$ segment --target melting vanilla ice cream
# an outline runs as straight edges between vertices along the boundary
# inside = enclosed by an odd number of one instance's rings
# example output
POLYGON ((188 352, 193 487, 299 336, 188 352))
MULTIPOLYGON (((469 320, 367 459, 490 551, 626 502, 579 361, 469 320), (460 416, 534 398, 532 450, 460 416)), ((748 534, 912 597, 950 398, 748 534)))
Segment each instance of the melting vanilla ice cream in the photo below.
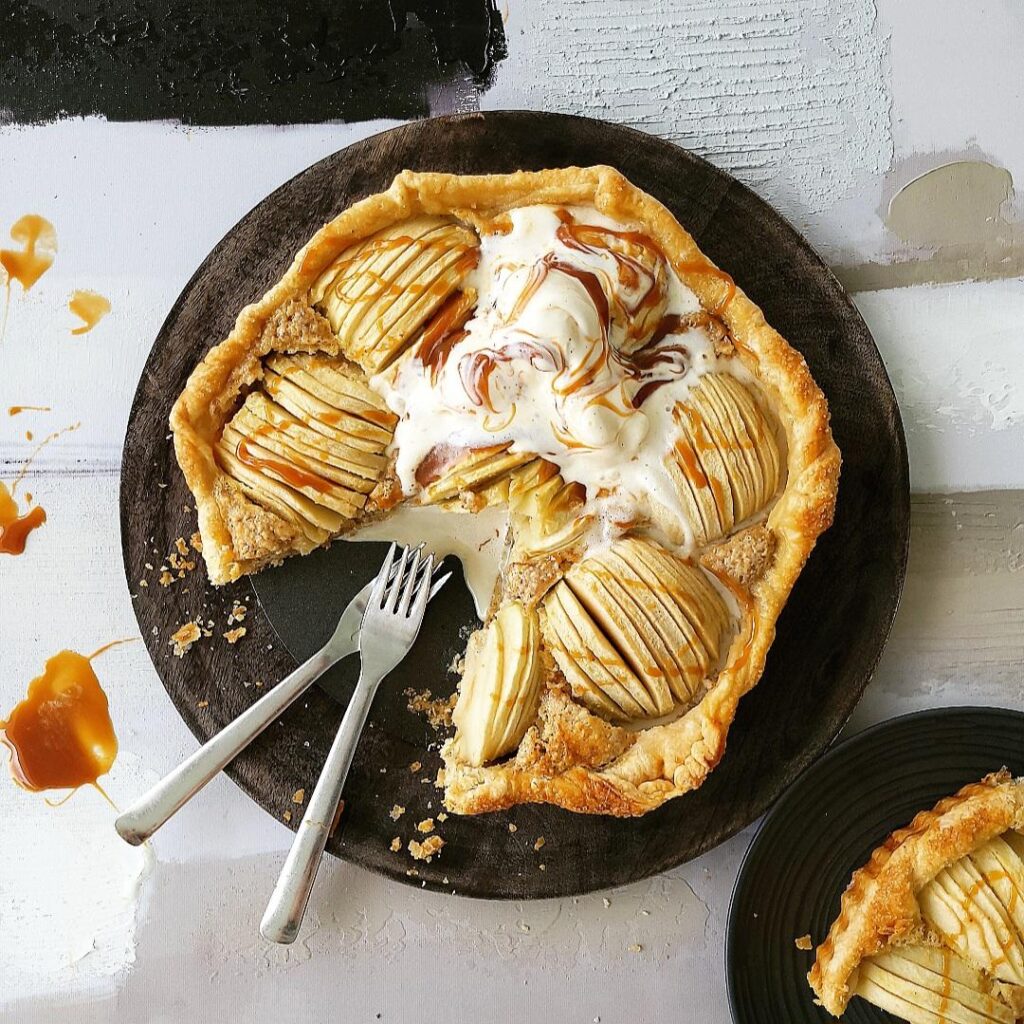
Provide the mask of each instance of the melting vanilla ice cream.
POLYGON ((673 410, 701 375, 718 365, 713 343, 701 322, 701 307, 695 294, 682 283, 651 239, 590 209, 534 206, 511 210, 501 233, 483 234, 479 262, 465 286, 477 293, 476 309, 461 331, 449 334, 445 347, 427 358, 419 345, 370 382, 400 418, 395 434, 396 473, 406 496, 418 493, 417 471, 433 453, 508 444, 512 452, 535 453, 556 464, 565 480, 585 487, 587 504, 607 536, 621 531, 623 524, 644 523, 678 549, 690 546, 693 537, 665 459, 674 442, 673 410))

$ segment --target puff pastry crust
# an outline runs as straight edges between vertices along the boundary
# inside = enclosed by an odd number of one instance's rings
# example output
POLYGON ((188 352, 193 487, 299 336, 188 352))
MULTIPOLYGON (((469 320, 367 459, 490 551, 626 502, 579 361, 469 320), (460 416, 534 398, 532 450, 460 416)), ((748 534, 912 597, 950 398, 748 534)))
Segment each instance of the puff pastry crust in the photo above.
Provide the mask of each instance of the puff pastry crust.
POLYGON ((841 912, 817 952, 808 980, 822 1005, 838 1018, 856 994, 911 1021, 1016 1021, 1024 1014, 1024 841, 1024 783, 1003 768, 919 813, 908 826, 893 833, 854 874, 841 900, 841 912))
MULTIPOLYGON (((170 418, 177 458, 196 501, 209 577, 218 585, 328 542, 369 516, 384 516, 403 496, 392 474, 373 460, 387 460, 390 410, 366 386, 370 374, 395 358, 413 330, 425 350, 432 323, 458 327, 473 304, 463 276, 473 262, 472 233, 493 230, 510 211, 523 206, 588 207, 653 239, 675 273, 701 304, 695 321, 716 334, 715 348, 736 360, 759 394, 709 374, 694 400, 697 418, 679 422, 681 443, 705 448, 703 475, 732 481, 709 501, 685 451, 677 459, 679 487, 689 494, 697 551, 684 570, 668 567, 683 591, 666 604, 655 597, 602 599, 616 582, 587 582, 575 544, 586 525, 579 516, 579 493, 547 462, 497 446, 459 465, 457 482, 430 481, 420 499, 448 504, 469 493, 476 504, 509 504, 514 546, 486 628, 534 645, 528 670, 494 669, 490 689, 481 666, 497 665, 494 639, 482 638, 467 705, 457 721, 476 723, 485 704, 528 695, 529 717, 519 708, 473 742, 448 742, 443 777, 449 809, 472 814, 537 800, 581 812, 638 816, 698 786, 721 759, 738 701, 760 678, 778 616, 816 540, 832 522, 840 465, 825 400, 802 357, 767 323, 759 308, 705 256, 667 209, 608 166, 480 176, 401 172, 387 191, 355 203, 326 225, 304 246, 285 275, 261 300, 243 309, 230 336, 207 353, 174 406, 170 418), (593 674, 618 673, 607 686, 627 684, 626 671, 595 665, 590 676, 573 671, 594 647, 578 630, 572 657, 550 642, 551 622, 573 601, 585 603, 603 633, 625 640, 640 623, 647 632, 648 679, 666 671, 666 685, 620 697, 641 702, 643 714, 624 713, 602 685, 590 686, 593 674), (436 248, 427 297, 397 298, 409 267, 372 240, 399 235, 436 248), (706 633, 702 615, 720 615, 703 587, 731 596, 740 618, 729 627, 706 633), (281 469, 277 451, 301 452, 311 441, 324 462, 296 460, 298 476, 281 469), (344 272, 350 265, 369 268, 376 285, 346 291, 344 272), (520 604, 525 614, 494 626, 499 607, 520 604), (700 574, 689 594, 686 573, 700 574)), ((675 557, 647 539, 637 538, 643 549, 624 555, 636 587, 675 557)), ((652 315, 613 307, 609 314, 638 348, 651 330, 652 315)), ((642 268, 648 253, 629 240, 619 243, 623 256, 642 268)))

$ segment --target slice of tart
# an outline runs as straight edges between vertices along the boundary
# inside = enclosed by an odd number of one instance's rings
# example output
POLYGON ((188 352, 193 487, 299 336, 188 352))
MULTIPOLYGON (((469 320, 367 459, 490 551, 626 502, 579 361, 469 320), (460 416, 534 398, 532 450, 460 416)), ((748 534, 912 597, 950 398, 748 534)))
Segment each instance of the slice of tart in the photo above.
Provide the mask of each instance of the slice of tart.
POLYGON ((892 834, 854 875, 842 899, 841 912, 819 949, 808 980, 823 1006, 836 1017, 842 1015, 851 999, 857 996, 913 1024, 1011 1024, 1024 1018, 1024 820, 1024 780, 1013 779, 1005 769, 969 786, 916 816, 909 826, 892 834))
POLYGON ((209 578, 218 585, 320 547, 372 523, 377 537, 401 514, 415 524, 444 518, 443 535, 466 537, 466 516, 502 526, 479 546, 492 553, 494 592, 475 595, 484 621, 469 643, 453 716, 454 732, 443 748, 445 799, 450 810, 470 814, 537 800, 584 812, 637 815, 699 785, 721 758, 738 700, 759 678, 781 608, 818 536, 832 521, 840 459, 829 430, 827 407, 806 366, 726 273, 707 260, 669 211, 608 167, 485 176, 402 173, 389 190, 345 209, 310 240, 277 286, 240 314, 235 329, 195 370, 171 414, 176 454, 196 500, 209 578))

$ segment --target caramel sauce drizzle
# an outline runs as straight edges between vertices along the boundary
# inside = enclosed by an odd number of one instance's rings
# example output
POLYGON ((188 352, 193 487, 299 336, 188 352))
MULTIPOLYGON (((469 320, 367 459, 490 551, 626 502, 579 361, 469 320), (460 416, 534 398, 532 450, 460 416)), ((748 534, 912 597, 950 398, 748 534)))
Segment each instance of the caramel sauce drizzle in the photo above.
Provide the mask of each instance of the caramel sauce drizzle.
POLYGON ((619 282, 629 289, 642 289, 639 296, 632 304, 620 299, 627 316, 629 337, 633 337, 643 318, 639 315, 646 309, 656 307, 664 298, 665 284, 639 260, 626 254, 609 243, 615 239, 648 251, 656 263, 665 259, 660 247, 647 235, 639 231, 619 230, 597 225, 578 223, 568 210, 560 209, 556 213, 561 222, 555 235, 567 248, 596 255, 610 255, 616 262, 619 282))
POLYGON ((72 294, 68 304, 70 311, 82 320, 82 325, 71 330, 71 335, 82 335, 92 330, 111 309, 111 305, 108 299, 95 292, 84 290, 77 290, 72 294))
POLYGON ((741 620, 746 618, 748 625, 747 635, 743 639, 741 650, 730 666, 735 670, 743 669, 749 661, 752 651, 755 632, 756 613, 756 603, 749 590, 725 574, 708 569, 733 596, 740 606, 741 620))
POLYGON ((323 478, 291 464, 275 459, 261 457, 252 452, 249 447, 250 442, 256 442, 259 434, 269 432, 264 429, 257 432, 253 438, 241 438, 236 445, 235 454, 240 462, 260 472, 269 471, 281 477, 285 482, 298 489, 305 487, 313 489, 320 494, 331 490, 332 484, 323 478))
POLYGON ((47 412, 51 411, 51 407, 28 405, 13 405, 8 408, 8 415, 13 417, 27 411, 34 411, 47 412))
POLYGON ((432 384, 436 385, 438 377, 456 344, 465 337, 467 332, 461 329, 472 311, 466 306, 464 294, 458 290, 446 300, 424 328, 417 350, 417 357, 423 366, 429 371, 432 384))
POLYGON ((98 779, 109 771, 117 756, 118 744, 109 712, 108 700, 92 667, 92 660, 113 646, 131 641, 121 640, 104 646, 87 657, 69 650, 62 651, 47 660, 43 674, 30 681, 26 697, 14 707, 5 721, 0 721, 0 739, 11 752, 10 771, 15 782, 24 789, 36 792, 61 789, 76 790, 86 784, 98 787, 98 779))
POLYGON ((728 307, 736 295, 737 289, 734 279, 726 272, 708 262, 697 260, 692 261, 685 261, 675 264, 676 271, 680 274, 692 273, 705 275, 717 279, 725 285, 725 294, 723 299, 714 310, 715 315, 721 315, 728 307))

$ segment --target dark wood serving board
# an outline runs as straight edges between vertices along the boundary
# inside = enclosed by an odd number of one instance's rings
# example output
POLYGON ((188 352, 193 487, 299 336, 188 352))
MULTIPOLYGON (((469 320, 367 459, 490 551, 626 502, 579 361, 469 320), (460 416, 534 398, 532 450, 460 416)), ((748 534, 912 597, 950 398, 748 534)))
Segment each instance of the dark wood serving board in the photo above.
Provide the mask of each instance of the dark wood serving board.
MULTIPOLYGON (((287 268, 295 252, 322 224, 358 198, 383 190, 401 168, 481 173, 609 162, 668 206, 715 262, 727 269, 807 362, 830 401, 835 435, 844 459, 836 523, 818 544, 781 617, 764 678, 742 702, 723 760, 703 788, 635 821, 581 816, 538 805, 481 817, 450 817, 438 828, 448 844, 432 864, 418 864, 388 849, 391 837, 416 838, 415 823, 442 810, 440 794, 430 783, 439 767, 435 733, 405 707, 407 686, 447 695, 456 682, 447 669, 473 616, 468 594, 455 580, 431 608, 417 650, 382 688, 348 780, 344 825, 329 851, 401 881, 459 894, 506 898, 554 897, 623 884, 660 872, 710 849, 753 821, 835 738, 870 679, 897 608, 907 557, 909 506, 907 454, 899 412, 884 367, 863 320, 831 272, 784 218, 728 174, 664 141, 600 121, 534 112, 492 112, 421 121, 369 138, 324 159, 273 192, 230 231, 200 267, 168 315, 149 356, 132 408, 123 458, 121 505, 124 561, 140 627, 163 683, 189 728, 203 741, 246 707, 287 672, 325 636, 334 614, 379 567, 380 545, 342 543, 261 575, 255 583, 266 612, 258 606, 246 581, 216 591, 208 585, 201 565, 174 586, 161 588, 145 563, 159 567, 177 538, 196 529, 194 505, 176 465, 166 425, 170 406, 204 351, 227 335, 241 306, 258 298, 287 268), (172 655, 167 638, 179 624, 197 616, 217 627, 180 660, 172 655), (249 599, 248 635, 233 647, 222 640, 228 610, 235 599, 249 599), (396 824, 388 813, 395 803, 408 809, 396 824)), ((290 810, 294 828, 302 810, 291 802, 296 789, 312 790, 343 709, 316 688, 226 769, 242 789, 279 820, 290 810)), ((341 683, 353 679, 358 666, 351 660, 335 670, 341 683)))

